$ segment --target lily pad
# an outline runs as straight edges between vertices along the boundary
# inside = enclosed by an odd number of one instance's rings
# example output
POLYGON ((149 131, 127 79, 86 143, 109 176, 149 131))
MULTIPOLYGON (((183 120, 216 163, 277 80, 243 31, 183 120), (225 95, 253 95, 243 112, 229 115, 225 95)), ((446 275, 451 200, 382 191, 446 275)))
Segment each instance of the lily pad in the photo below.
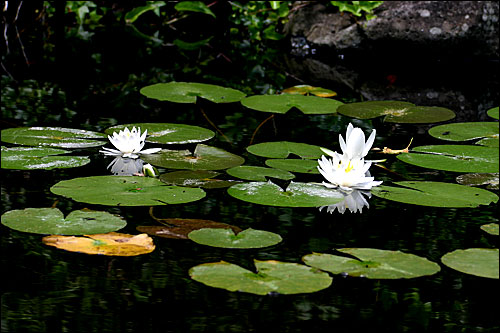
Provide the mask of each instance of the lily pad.
POLYGON ((260 230, 255 230, 250 228, 242 231, 236 234, 233 230, 229 229, 214 228, 203 228, 190 232, 188 236, 190 239, 197 243, 214 247, 231 248, 239 249, 262 248, 274 245, 281 242, 282 240, 281 236, 271 232, 260 230))
MULTIPOLYGON (((483 138, 495 139, 496 143, 496 147, 498 147, 499 130, 499 126, 498 122, 467 122, 465 123, 454 123, 441 125, 433 127, 428 131, 431 136, 444 140, 451 141, 465 141, 483 138)), ((491 146, 491 143, 487 145, 491 146)))
POLYGON ((499 107, 494 107, 496 108, 492 108, 487 111, 487 114, 491 117, 498 120, 499 118, 499 107))
POLYGON ((12 210, 3 214, 1 218, 1 223, 6 226, 12 229, 24 232, 43 234, 74 235, 105 233, 118 230, 126 226, 126 222, 121 217, 105 212, 101 211, 81 210, 73 211, 65 218, 62 212, 56 208, 28 208, 21 210, 12 210))
POLYGON ((480 228, 484 231, 492 235, 498 236, 499 234, 499 224, 497 223, 490 223, 488 224, 482 225, 480 228))
POLYGON ((404 162, 421 167, 439 170, 461 172, 495 173, 499 171, 499 153, 497 148, 472 145, 431 145, 427 146, 422 146, 413 148, 410 153, 401 154, 396 157, 404 162))
POLYGON ((476 276, 495 279, 499 279, 499 249, 475 248, 468 248, 470 249, 458 250, 445 254, 441 259, 443 264, 455 270, 468 274, 476 276))
POLYGON ((253 145, 247 147, 247 151, 255 155, 264 157, 281 159, 279 158, 287 158, 291 153, 305 159, 318 159, 324 154, 320 147, 318 146, 302 143, 291 142, 285 141, 279 141, 277 142, 266 142, 253 145))
POLYGON ((235 180, 230 180, 214 179, 221 173, 217 172, 208 170, 183 170, 181 171, 176 171, 163 174, 160 176, 160 180, 165 183, 169 185, 176 185, 190 187, 199 187, 208 189, 229 187, 239 182, 235 180))
POLYGON ((26 145, 29 146, 67 148, 82 148, 95 147, 104 145, 107 141, 89 140, 90 139, 106 139, 106 134, 83 130, 57 127, 22 127, 18 128, 12 128, 1 130, 1 141, 14 144, 26 145))
POLYGON ((334 91, 327 89, 319 87, 315 87, 308 85, 297 85, 292 87, 284 89, 282 92, 288 94, 294 94, 307 95, 312 94, 319 97, 332 97, 337 95, 338 94, 334 91))
POLYGON ((235 198, 248 202, 264 205, 287 207, 316 207, 334 204, 344 200, 344 196, 336 190, 330 189, 318 184, 302 183, 291 182, 285 191, 277 185, 271 182, 251 182, 234 185, 228 189, 228 193, 235 198))
POLYGON ((272 293, 289 294, 312 293, 326 288, 330 286, 332 282, 332 278, 326 273, 301 264, 282 262, 272 260, 266 261, 254 260, 257 271, 255 273, 236 265, 223 261, 198 265, 193 267, 188 271, 191 278, 208 286, 225 289, 231 291, 237 291, 250 293, 260 295, 264 295, 272 293))
POLYGON ((362 102, 345 104, 339 107, 338 111, 340 114, 360 119, 370 119, 382 116, 384 116, 384 122, 403 123, 432 123, 444 121, 452 119, 455 117, 455 113, 451 110, 440 107, 416 106, 412 103, 399 101, 369 101, 367 102, 362 102))
POLYGON ((68 251, 96 255, 119 256, 135 256, 152 252, 155 248, 152 238, 145 234, 133 235, 111 232, 109 233, 101 234, 85 235, 85 237, 67 236, 60 236, 54 235, 43 237, 42 240, 44 244, 68 251))
POLYGON ((60 181, 49 189, 51 192, 57 195, 68 197, 76 201, 88 203, 115 206, 149 206, 186 203, 196 201, 204 198, 206 194, 202 189, 173 186, 169 186, 157 179, 148 177, 116 176, 92 176, 60 181))
POLYGON ((456 180, 459 184, 466 185, 476 186, 485 185, 487 189, 494 189, 499 190, 499 173, 471 173, 457 176, 456 180))
POLYGON ((269 159, 264 162, 269 167, 298 173, 319 174, 317 167, 319 163, 315 160, 293 159, 269 159))
POLYGON ((168 219, 158 219, 159 222, 165 224, 164 226, 140 226, 136 228, 139 231, 151 235, 165 238, 182 239, 189 239, 188 234, 193 231, 205 228, 219 228, 231 230, 236 233, 243 231, 239 227, 209 220, 197 219, 190 219, 170 218, 168 219))
POLYGON ((292 95, 288 94, 284 94, 280 95, 258 95, 245 98, 241 100, 241 104, 248 108, 259 111, 283 114, 287 112, 294 107, 298 109, 305 114, 331 114, 336 113, 339 106, 344 105, 340 101, 313 96, 292 95))
POLYGON ((29 170, 42 169, 49 170, 57 168, 66 168, 79 167, 90 163, 90 158, 83 156, 52 156, 56 155, 68 153, 71 151, 61 149, 51 148, 41 148, 15 147, 9 148, 1 146, 1 168, 6 169, 29 170))
POLYGON ((488 205, 491 203, 495 203, 499 200, 497 195, 487 190, 456 184, 426 181, 403 181, 393 183, 402 187, 394 187, 383 185, 372 188, 371 193, 376 196, 389 200, 411 204, 436 207, 453 207, 457 208, 466 207, 477 207, 480 205, 488 205))
POLYGON ((168 83, 160 83, 144 87, 140 91, 144 96, 162 101, 169 101, 179 103, 196 103, 198 97, 203 98, 215 103, 223 103, 238 102, 247 95, 242 92, 234 89, 209 84, 186 82, 170 82, 168 83))
POLYGON ((198 144, 192 154, 189 150, 172 150, 162 149, 159 153, 142 156, 143 160, 156 166, 172 169, 205 170, 220 170, 238 166, 244 163, 244 158, 226 151, 222 149, 201 144, 198 144))
POLYGON ((230 175, 242 179, 256 181, 267 181, 267 177, 269 177, 286 180, 294 179, 295 175, 287 171, 272 168, 253 166, 236 166, 238 167, 231 168, 225 171, 230 175))
POLYGON ((148 133, 146 138, 146 142, 165 144, 181 144, 202 142, 212 138, 216 135, 213 131, 200 127, 191 125, 167 123, 137 123, 133 124, 119 125, 108 128, 104 131, 111 136, 113 132, 117 132, 124 129, 126 127, 130 129, 134 127, 140 127, 143 133, 146 129, 148 133))
POLYGON ((415 255, 398 251, 393 251, 368 248, 346 248, 336 250, 354 257, 340 256, 323 253, 314 253, 303 257, 302 259, 307 265, 336 274, 346 273, 351 276, 360 277, 365 277, 371 279, 406 279, 432 275, 440 271, 440 266, 436 263, 415 255))

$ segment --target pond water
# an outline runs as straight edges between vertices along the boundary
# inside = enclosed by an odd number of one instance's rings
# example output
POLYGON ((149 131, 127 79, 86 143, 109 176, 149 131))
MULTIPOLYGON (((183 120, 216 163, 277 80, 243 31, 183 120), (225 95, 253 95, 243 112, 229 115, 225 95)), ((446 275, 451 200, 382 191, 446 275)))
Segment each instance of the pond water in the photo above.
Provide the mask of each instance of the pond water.
MULTIPOLYGON (((482 224, 498 223, 497 204, 472 208, 433 208, 390 201, 373 196, 362 213, 329 213, 313 208, 288 208, 251 204, 234 198, 223 189, 206 189, 207 197, 193 203, 154 207, 155 217, 204 219, 277 233, 284 239, 281 243, 267 248, 239 250, 204 246, 191 241, 154 237, 156 248, 152 253, 133 257, 96 256, 62 251, 42 244, 42 235, 24 233, 2 226, 2 332, 264 332, 351 332, 367 329, 384 332, 493 332, 499 329, 498 306, 491 303, 493 291, 497 291, 497 280, 468 275, 451 269, 439 262, 442 255, 457 249, 498 247, 498 236, 492 236, 479 229, 482 224), (284 295, 276 293, 263 296, 209 287, 191 279, 188 272, 191 267, 208 262, 226 261, 254 271, 253 260, 274 260, 297 263, 307 254, 351 247, 361 247, 408 252, 440 264, 441 271, 433 275, 411 279, 382 280, 333 275, 332 286, 311 294, 284 295)), ((57 126, 101 131, 112 125, 139 122, 168 122, 195 125, 214 130, 213 123, 223 132, 206 143, 245 157, 247 165, 264 166, 264 159, 248 153, 245 148, 251 143, 282 140, 307 143, 339 150, 338 133, 343 135, 350 122, 369 133, 372 128, 378 129, 374 147, 404 149, 413 137, 413 145, 438 144, 442 142, 426 134, 431 125, 384 123, 381 119, 359 120, 340 115, 305 115, 295 110, 285 115, 277 115, 256 129, 270 114, 249 110, 237 103, 216 104, 201 100, 196 105, 161 102, 145 98, 137 91, 163 75, 160 70, 155 73, 144 71, 130 90, 124 78, 108 77, 109 81, 98 85, 112 91, 113 100, 106 100, 106 92, 87 89, 83 94, 81 78, 76 74, 71 85, 54 85, 51 92, 41 96, 37 91, 48 77, 48 73, 37 75, 39 81, 26 81, 15 84, 4 75, 2 82, 2 102, 3 114, 2 129, 24 125, 57 126), (8 89, 21 89, 22 93, 9 93, 8 89), (122 93, 117 93, 117 87, 124 86, 122 93)), ((58 207, 65 215, 74 210, 89 208, 117 214, 126 219, 128 225, 119 232, 137 234, 136 226, 158 224, 150 214, 149 207, 114 207, 81 203, 51 193, 49 188, 57 182, 78 177, 110 174, 106 167, 113 159, 98 153, 99 148, 75 150, 90 155, 91 163, 79 168, 29 171, 2 170, 2 212, 31 207, 58 207)), ((371 158, 387 158, 386 169, 373 166, 370 170, 375 179, 387 182, 401 180, 423 180, 455 183, 458 173, 426 169, 404 163, 390 155, 379 155, 373 151, 371 158)), ((477 120, 483 119, 486 106, 499 105, 496 95, 473 105, 472 111, 478 112, 477 120)), ((320 175, 297 174, 297 181, 323 181, 320 175)), ((464 77, 462 83, 465 91, 478 92, 477 85, 464 77)), ((324 88, 345 91, 346 87, 318 80, 324 88)), ((357 101, 364 95, 353 90, 345 93, 357 101)), ((195 144, 169 146, 174 149, 194 149, 195 144)), ((288 78, 289 86, 300 83, 288 78)))

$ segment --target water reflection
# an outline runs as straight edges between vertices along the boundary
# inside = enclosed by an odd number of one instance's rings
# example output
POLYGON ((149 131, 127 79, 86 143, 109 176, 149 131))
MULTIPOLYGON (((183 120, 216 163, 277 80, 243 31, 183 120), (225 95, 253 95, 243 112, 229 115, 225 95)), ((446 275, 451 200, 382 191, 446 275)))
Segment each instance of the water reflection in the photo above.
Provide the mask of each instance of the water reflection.
POLYGON ((328 213, 333 213, 337 209, 342 215, 348 208, 350 212, 355 213, 357 212, 362 213, 363 206, 369 208, 368 202, 364 196, 365 196, 369 199, 372 196, 369 190, 354 190, 348 193, 344 192, 340 192, 344 195, 344 200, 336 204, 325 206, 318 207, 320 211, 326 207, 328 213))
POLYGON ((114 158, 112 162, 106 167, 110 170, 113 175, 123 176, 142 175, 142 173, 144 162, 142 159, 124 158, 120 156, 115 158, 114 158))

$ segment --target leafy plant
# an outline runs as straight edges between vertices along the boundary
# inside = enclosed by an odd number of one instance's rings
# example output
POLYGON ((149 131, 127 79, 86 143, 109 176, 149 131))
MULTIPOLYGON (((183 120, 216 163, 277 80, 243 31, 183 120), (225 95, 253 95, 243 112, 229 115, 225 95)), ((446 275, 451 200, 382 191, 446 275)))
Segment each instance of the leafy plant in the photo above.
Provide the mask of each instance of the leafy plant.
POLYGON ((381 5, 385 1, 331 1, 329 3, 338 8, 340 12, 349 12, 355 16, 360 17, 364 14, 367 20, 370 20, 376 17, 373 13, 373 10, 381 5))

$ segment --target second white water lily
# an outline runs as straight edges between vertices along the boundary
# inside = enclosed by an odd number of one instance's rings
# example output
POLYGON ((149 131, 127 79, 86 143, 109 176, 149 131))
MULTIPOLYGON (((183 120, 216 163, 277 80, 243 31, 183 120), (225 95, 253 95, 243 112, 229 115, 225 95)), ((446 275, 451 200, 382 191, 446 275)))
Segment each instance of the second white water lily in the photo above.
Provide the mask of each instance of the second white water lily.
POLYGON ((154 148, 142 150, 145 144, 145 139, 147 135, 147 129, 141 134, 141 129, 133 127, 132 131, 127 128, 118 132, 120 133, 113 132, 113 135, 108 137, 110 141, 117 149, 104 148, 100 152, 106 155, 119 156, 131 158, 138 158, 140 154, 150 154, 155 153, 161 150, 161 148, 154 148))

